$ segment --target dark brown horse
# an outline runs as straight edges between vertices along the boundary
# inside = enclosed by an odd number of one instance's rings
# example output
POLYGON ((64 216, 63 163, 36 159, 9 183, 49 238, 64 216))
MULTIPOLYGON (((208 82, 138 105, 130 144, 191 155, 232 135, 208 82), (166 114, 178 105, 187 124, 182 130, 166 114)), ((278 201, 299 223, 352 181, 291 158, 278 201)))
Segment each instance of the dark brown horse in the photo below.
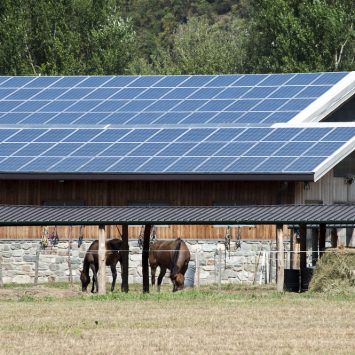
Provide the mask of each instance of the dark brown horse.
POLYGON ((160 286, 167 269, 171 271, 170 275, 173 285, 173 292, 184 288, 184 275, 187 269, 190 258, 190 252, 185 242, 179 238, 172 241, 157 241, 151 244, 149 254, 149 262, 151 269, 151 277, 152 285, 155 286, 155 275, 157 266, 160 266, 160 273, 158 279, 157 290, 160 291, 160 286))
MULTIPOLYGON (((93 293, 96 285, 96 293, 98 290, 97 273, 99 269, 98 251, 99 243, 96 239, 90 246, 86 253, 83 263, 83 270, 80 271, 80 278, 82 285, 82 291, 85 292, 90 282, 90 278, 89 271, 91 268, 93 275, 91 292, 93 293)), ((116 266, 119 260, 122 269, 122 257, 119 251, 122 250, 122 240, 117 239, 114 239, 106 241, 106 265, 110 266, 113 278, 112 282, 111 291, 114 291, 117 275, 116 266)))

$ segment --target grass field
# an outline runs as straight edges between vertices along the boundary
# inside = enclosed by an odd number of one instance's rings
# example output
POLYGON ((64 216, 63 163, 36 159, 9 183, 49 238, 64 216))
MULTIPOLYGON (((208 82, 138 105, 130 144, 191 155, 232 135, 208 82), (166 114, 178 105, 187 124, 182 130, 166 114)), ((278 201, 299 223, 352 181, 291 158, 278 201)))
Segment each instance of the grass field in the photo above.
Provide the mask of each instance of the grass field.
POLYGON ((8 287, 0 290, 0 354, 170 354, 211 354, 286 353, 355 354, 355 294, 340 295, 276 293, 272 288, 228 287, 219 290, 213 286, 195 290, 184 291, 172 294, 167 286, 159 295, 154 290, 149 294, 142 295, 140 287, 132 287, 129 294, 115 293, 102 296, 86 294, 82 296, 78 284, 71 288, 67 285, 45 286, 33 287, 8 287))

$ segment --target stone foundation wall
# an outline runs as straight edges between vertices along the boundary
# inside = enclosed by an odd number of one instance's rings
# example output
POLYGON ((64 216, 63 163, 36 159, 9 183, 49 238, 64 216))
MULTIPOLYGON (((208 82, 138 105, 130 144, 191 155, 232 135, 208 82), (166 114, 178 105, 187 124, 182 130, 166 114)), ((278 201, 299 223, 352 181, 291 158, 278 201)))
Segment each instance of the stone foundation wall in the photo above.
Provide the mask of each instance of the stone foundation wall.
MULTIPOLYGON (((275 243, 268 241, 242 241, 240 247, 236 249, 236 244, 232 241, 230 251, 225 252, 224 241, 210 240, 188 240, 187 243, 191 253, 191 259, 188 272, 190 279, 194 279, 194 284, 231 283, 266 283, 275 281, 275 243)), ((0 276, 4 284, 9 283, 33 283, 35 279, 36 267, 36 260, 38 260, 38 283, 57 282, 68 282, 70 273, 69 260, 71 265, 73 280, 79 282, 79 271, 82 267, 83 260, 86 251, 93 240, 87 240, 78 248, 77 240, 72 242, 72 249, 68 258, 68 240, 61 240, 57 246, 48 246, 45 250, 40 249, 40 244, 38 240, 0 240, 0 276)), ((131 240, 130 244, 129 267, 129 283, 142 283, 142 271, 141 266, 142 252, 136 240, 131 240)), ((289 267, 289 254, 286 250, 285 255, 285 266, 289 267)), ((107 268, 107 279, 111 281, 111 269, 107 268)), ((121 279, 120 267, 118 263, 118 283, 121 279)), ((163 283, 170 283, 169 278, 165 277, 163 283)), ((288 242, 285 242, 285 249, 288 250, 288 242)))

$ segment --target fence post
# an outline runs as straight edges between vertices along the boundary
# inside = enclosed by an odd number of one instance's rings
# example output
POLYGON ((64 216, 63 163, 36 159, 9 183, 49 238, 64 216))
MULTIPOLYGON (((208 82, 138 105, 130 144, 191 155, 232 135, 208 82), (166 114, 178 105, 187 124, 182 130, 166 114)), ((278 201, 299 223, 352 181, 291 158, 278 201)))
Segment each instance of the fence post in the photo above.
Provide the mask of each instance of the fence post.
POLYGON ((40 251, 38 248, 36 251, 35 266, 35 270, 34 285, 37 285, 38 283, 38 277, 39 261, 40 251))
POLYGON ((106 235, 105 226, 103 225, 99 225, 99 248, 98 252, 99 260, 98 284, 98 290, 99 294, 106 294, 106 235))
POLYGON ((3 278, 2 263, 2 256, 0 253, 0 288, 3 288, 4 284, 3 283, 3 278))
POLYGON ((221 250, 218 250, 218 272, 219 270, 218 277, 218 288, 221 289, 221 280, 222 266, 221 268, 222 262, 222 254, 221 250))
POLYGON ((200 264, 199 255, 199 251, 196 251, 195 256, 196 275, 196 283, 198 289, 200 286, 200 264))
POLYGON ((70 235, 68 241, 68 264, 69 278, 69 282, 72 287, 73 281, 72 268, 71 259, 72 241, 71 229, 72 227, 70 225, 70 235))
POLYGON ((277 265, 276 269, 277 273, 277 291, 282 292, 284 287, 284 255, 283 234, 283 225, 278 225, 276 226, 277 230, 277 265))

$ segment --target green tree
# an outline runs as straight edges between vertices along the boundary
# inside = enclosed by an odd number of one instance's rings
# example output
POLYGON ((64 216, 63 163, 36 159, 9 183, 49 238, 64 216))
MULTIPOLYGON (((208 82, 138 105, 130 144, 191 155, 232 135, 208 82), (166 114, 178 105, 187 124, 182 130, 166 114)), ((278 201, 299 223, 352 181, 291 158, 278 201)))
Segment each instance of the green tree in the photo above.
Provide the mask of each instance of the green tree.
POLYGON ((202 74, 233 73, 242 71, 244 58, 243 51, 243 23, 239 20, 235 20, 231 18, 227 20, 212 24, 205 18, 192 18, 185 24, 181 24, 171 38, 172 41, 170 46, 162 46, 158 47, 157 53, 151 57, 152 65, 140 65, 143 70, 139 71, 144 73, 151 72, 163 74, 202 74))
POLYGON ((350 70, 354 69, 354 35, 353 22, 355 13, 353 1, 345 0, 256 0, 249 28, 247 44, 248 62, 248 72, 296 72, 319 71, 350 70))
POLYGON ((95 74, 124 74, 128 64, 135 54, 136 49, 135 34, 129 21, 121 18, 114 0, 4 0, 0 7, 0 73, 12 75, 29 74, 42 75, 95 74))

